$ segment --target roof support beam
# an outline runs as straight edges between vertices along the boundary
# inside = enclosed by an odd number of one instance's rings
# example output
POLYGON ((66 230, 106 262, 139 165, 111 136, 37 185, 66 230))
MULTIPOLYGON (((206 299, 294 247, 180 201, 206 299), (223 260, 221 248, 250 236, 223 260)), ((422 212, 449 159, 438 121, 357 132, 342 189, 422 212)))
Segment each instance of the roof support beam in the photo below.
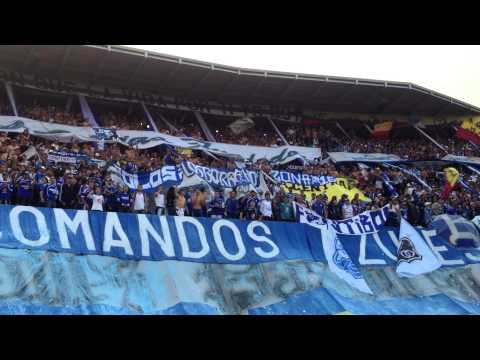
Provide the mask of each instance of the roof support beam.
POLYGON ((250 103, 252 98, 258 93, 258 91, 266 80, 267 78, 266 74, 265 76, 260 79, 255 85, 253 89, 246 97, 244 101, 246 104, 250 103))
POLYGON ((449 107, 452 105, 451 102, 446 102, 445 105, 440 107, 438 111, 434 114, 435 117, 439 115, 449 107))
POLYGON ((25 68, 28 66, 35 51, 36 45, 31 45, 27 55, 24 60, 21 67, 21 72, 24 72, 25 68))
POLYGON ((168 87, 170 82, 176 74, 180 68, 181 66, 181 62, 179 62, 168 74, 164 82, 165 85, 166 83, 166 87, 168 87))
POLYGON ((410 90, 404 90, 403 93, 394 100, 384 107, 384 110, 387 111, 398 104, 402 101, 409 96, 413 94, 410 90))
POLYGON ((137 65, 132 73, 128 78, 127 82, 130 83, 136 76, 143 67, 147 60, 147 56, 145 56, 137 65))
POLYGON ((57 70, 55 74, 56 77, 60 76, 60 75, 63 70, 69 55, 70 55, 71 51, 71 45, 67 45, 64 50, 58 66, 57 65, 57 70))
POLYGON ((106 61, 111 55, 113 53, 110 51, 106 51, 100 60, 95 71, 94 72, 93 76, 90 79, 90 84, 91 84, 95 83, 103 69, 106 61))
POLYGON ((200 86, 203 83, 210 77, 213 72, 213 69, 211 69, 203 75, 186 93, 185 91, 184 97, 188 97, 196 91, 200 86))
POLYGON ((297 79, 294 79, 284 88, 278 96, 277 99, 283 99, 289 92, 292 88, 297 82, 297 79))
POLYGON ((348 88, 343 92, 344 93, 340 95, 335 102, 335 104, 341 104, 347 96, 348 95, 350 95, 352 93, 353 89, 356 89, 356 87, 352 87, 354 86, 348 88))
POLYGON ((220 89, 213 97, 213 98, 215 101, 219 101, 219 98, 223 95, 225 91, 231 88, 236 82, 239 78, 239 75, 233 75, 220 89))

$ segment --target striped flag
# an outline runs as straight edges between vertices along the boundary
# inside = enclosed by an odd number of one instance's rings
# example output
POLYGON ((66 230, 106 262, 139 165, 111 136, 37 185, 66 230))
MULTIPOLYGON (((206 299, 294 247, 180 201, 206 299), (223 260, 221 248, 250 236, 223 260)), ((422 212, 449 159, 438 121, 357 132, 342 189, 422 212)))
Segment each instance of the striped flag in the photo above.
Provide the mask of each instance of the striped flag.
POLYGON ((454 189, 458 182, 460 177, 458 170, 452 167, 450 167, 444 169, 445 179, 445 187, 442 196, 443 199, 448 199, 450 192, 454 189))
POLYGON ((381 124, 376 124, 374 128, 373 137, 379 139, 384 138, 388 138, 391 131, 393 127, 393 122, 391 121, 387 121, 389 122, 379 123, 381 124))

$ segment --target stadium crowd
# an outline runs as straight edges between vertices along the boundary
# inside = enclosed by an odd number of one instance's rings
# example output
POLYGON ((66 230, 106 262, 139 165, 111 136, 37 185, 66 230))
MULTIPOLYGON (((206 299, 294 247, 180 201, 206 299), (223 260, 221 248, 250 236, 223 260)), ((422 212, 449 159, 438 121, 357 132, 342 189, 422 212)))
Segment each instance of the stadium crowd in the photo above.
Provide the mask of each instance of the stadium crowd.
POLYGON ((414 225, 427 225, 433 216, 444 213, 461 215, 469 220, 480 214, 479 183, 476 173, 464 176, 464 182, 469 188, 458 186, 447 199, 442 199, 443 180, 439 174, 442 170, 425 168, 417 175, 433 189, 428 191, 412 177, 397 169, 371 168, 356 165, 340 166, 319 162, 308 165, 294 163, 272 167, 265 160, 246 165, 250 169, 268 172, 272 169, 300 170, 310 174, 346 177, 372 201, 364 202, 357 196, 350 201, 346 195, 329 198, 323 194, 323 189, 313 189, 313 198, 308 201, 305 192, 296 193, 266 178, 268 191, 241 189, 213 189, 207 186, 182 188, 159 188, 155 193, 145 192, 140 187, 134 191, 114 184, 106 166, 81 161, 76 165, 48 161, 48 151, 60 151, 83 154, 91 158, 104 161, 104 165, 115 162, 128 172, 137 173, 152 171, 166 165, 180 164, 184 160, 210 167, 233 169, 237 166, 229 159, 213 158, 199 151, 179 151, 163 146, 147 150, 139 150, 108 143, 102 151, 92 143, 60 143, 33 137, 26 131, 21 134, 0 133, 0 203, 108 211, 156 213, 160 214, 288 221, 294 221, 293 200, 330 219, 342 219, 354 216, 366 210, 377 209, 388 204, 391 210, 390 222, 397 225, 401 215, 414 225), (394 189, 386 187, 383 181, 386 174, 394 189))

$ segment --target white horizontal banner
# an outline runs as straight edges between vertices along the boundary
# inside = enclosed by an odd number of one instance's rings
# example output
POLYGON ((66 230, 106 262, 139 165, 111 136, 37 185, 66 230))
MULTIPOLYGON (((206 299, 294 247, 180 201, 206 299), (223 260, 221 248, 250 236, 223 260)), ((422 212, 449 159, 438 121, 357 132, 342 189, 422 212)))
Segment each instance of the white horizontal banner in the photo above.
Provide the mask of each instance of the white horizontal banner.
POLYGON ((338 152, 329 152, 328 154, 331 160, 336 163, 337 162, 380 162, 399 161, 402 159, 395 155, 390 154, 374 153, 360 153, 338 152))
POLYGON ((264 158, 273 164, 281 164, 290 162, 297 159, 302 159, 306 161, 311 161, 317 158, 321 158, 321 149, 316 148, 293 146, 284 146, 275 148, 255 146, 239 145, 211 142, 185 137, 177 137, 153 131, 117 130, 98 128, 72 126, 43 122, 15 116, 0 116, 0 132, 8 132, 21 133, 27 128, 32 136, 38 136, 62 142, 70 142, 74 140, 82 142, 98 142, 103 141, 107 143, 117 142, 127 146, 136 147, 140 149, 147 149, 164 144, 184 148, 203 151, 223 156, 232 157, 246 161, 254 162, 264 158))

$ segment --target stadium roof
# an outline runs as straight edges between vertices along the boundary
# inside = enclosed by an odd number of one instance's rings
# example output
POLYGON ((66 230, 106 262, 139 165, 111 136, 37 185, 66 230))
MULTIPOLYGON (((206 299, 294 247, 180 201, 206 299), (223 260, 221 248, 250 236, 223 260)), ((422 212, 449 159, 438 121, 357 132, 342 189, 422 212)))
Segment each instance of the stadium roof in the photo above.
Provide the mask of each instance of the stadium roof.
POLYGON ((82 80, 93 85, 97 84, 151 92, 162 95, 236 104, 250 104, 299 107, 308 110, 336 113, 395 114, 422 116, 459 116, 479 114, 480 108, 428 89, 411 83, 320 75, 314 75, 239 68, 194 60, 114 45, 0 45, 0 68, 74 81, 82 80))

